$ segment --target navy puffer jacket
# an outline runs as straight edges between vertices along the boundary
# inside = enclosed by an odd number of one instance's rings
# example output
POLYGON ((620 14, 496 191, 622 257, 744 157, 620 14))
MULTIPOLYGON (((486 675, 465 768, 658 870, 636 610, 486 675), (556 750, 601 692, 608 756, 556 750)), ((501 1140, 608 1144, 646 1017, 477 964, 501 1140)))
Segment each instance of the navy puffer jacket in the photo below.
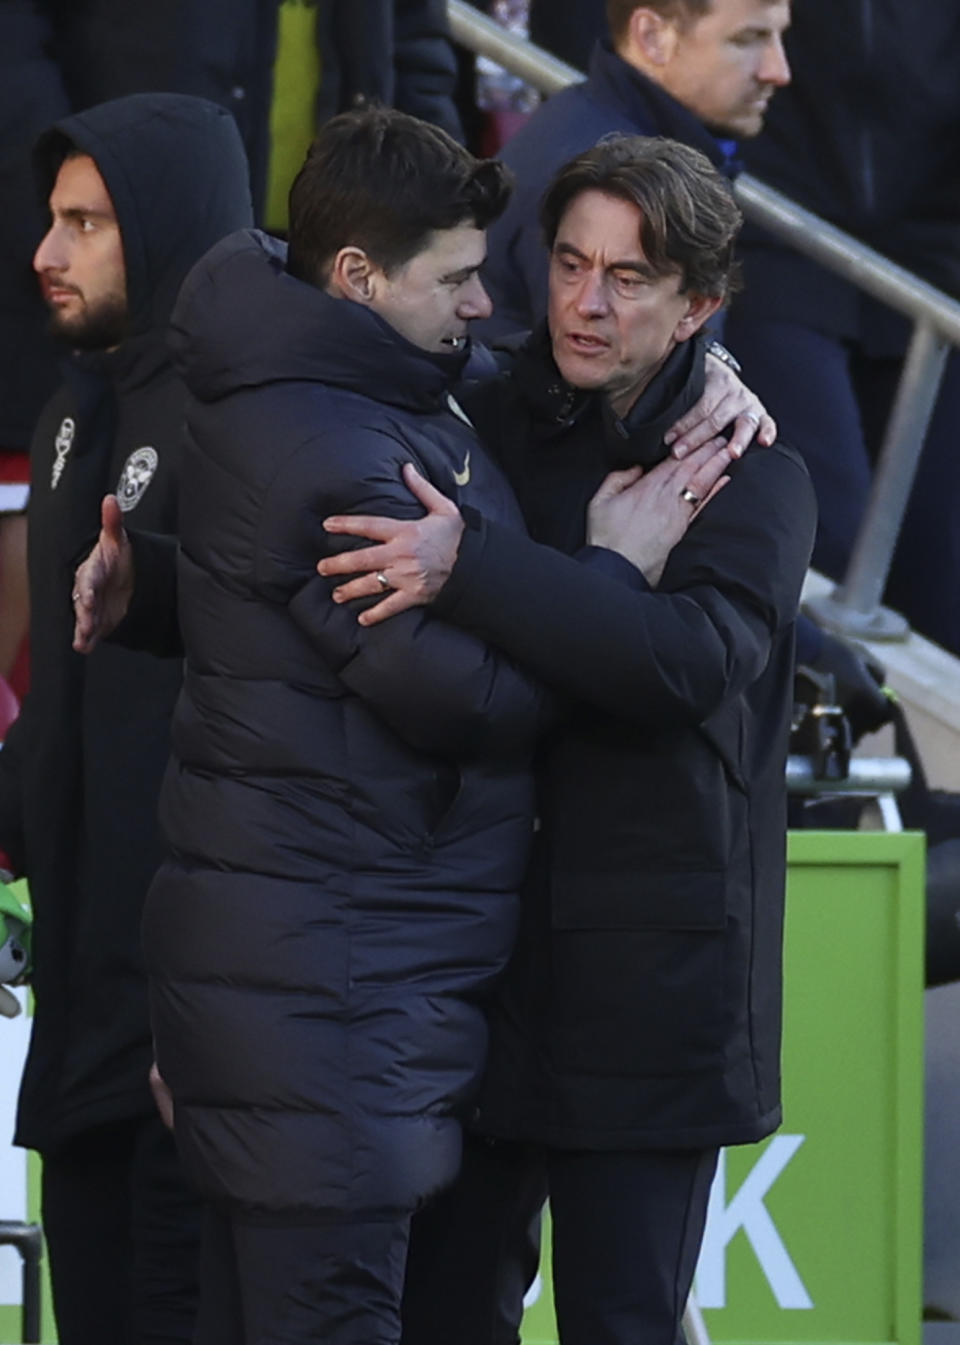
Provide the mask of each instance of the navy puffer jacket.
POLYGON ((399 471, 410 460, 447 494, 520 528, 513 495, 447 394, 461 360, 424 354, 363 307, 327 295, 286 275, 280 245, 247 231, 216 247, 187 280, 174 319, 176 356, 192 393, 181 510, 180 617, 186 652, 185 683, 173 726, 174 755, 162 798, 162 821, 173 852, 152 886, 144 925, 158 1061, 177 1103, 177 1138, 189 1173, 209 1198, 252 1217, 289 1217, 409 1209, 455 1174, 459 1159, 459 1112, 474 1090, 487 1045, 481 998, 510 952, 531 827, 531 788, 526 763, 541 713, 541 693, 519 670, 473 638, 417 610, 367 630, 332 600, 314 565, 331 548, 321 522, 331 512, 417 514, 399 471))

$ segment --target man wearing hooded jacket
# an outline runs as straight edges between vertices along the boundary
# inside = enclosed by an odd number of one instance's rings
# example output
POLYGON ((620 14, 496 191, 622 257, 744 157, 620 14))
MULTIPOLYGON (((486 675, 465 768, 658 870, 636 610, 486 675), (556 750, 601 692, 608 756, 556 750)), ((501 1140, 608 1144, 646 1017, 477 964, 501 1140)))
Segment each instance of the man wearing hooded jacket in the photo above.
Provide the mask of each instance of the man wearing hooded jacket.
POLYGON ((246 159, 230 114, 198 98, 153 93, 120 99, 58 122, 40 141, 35 155, 38 186, 50 205, 51 225, 34 258, 55 335, 72 351, 61 386, 40 417, 32 445, 34 484, 30 510, 30 580, 33 615, 33 686, 0 754, 0 841, 12 869, 28 877, 35 914, 35 1018, 18 1108, 16 1141, 43 1155, 43 1214, 61 1342, 190 1340, 195 1297, 196 1207, 182 1184, 171 1142, 155 1116, 147 1080, 152 1053, 139 941, 141 901, 161 854, 155 804, 169 748, 168 725, 180 683, 180 662, 104 645, 88 661, 70 651, 73 622, 69 601, 73 565, 98 523, 101 495, 115 490, 124 516, 154 535, 175 532, 183 392, 163 340, 170 311, 185 272, 212 243, 251 220, 246 159))

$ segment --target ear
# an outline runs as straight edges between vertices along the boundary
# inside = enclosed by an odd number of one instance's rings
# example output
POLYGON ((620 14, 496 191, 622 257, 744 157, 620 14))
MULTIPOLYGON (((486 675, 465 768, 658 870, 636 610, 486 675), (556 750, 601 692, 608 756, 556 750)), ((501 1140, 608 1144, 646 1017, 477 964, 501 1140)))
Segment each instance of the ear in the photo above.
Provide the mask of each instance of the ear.
POLYGON ((723 304, 723 297, 709 297, 693 293, 687 295, 688 303, 687 313, 680 319, 674 333, 674 338, 678 343, 688 340, 695 335, 723 304))
POLYGON ((362 248, 350 245, 339 250, 332 263, 326 288, 334 297, 350 299, 355 302, 369 305, 375 296, 377 279, 379 270, 362 248))
POLYGON ((629 61, 632 53, 635 63, 641 66, 664 67, 672 60, 677 44, 679 33, 675 20, 653 9, 641 6, 632 12, 628 27, 625 58, 629 61))

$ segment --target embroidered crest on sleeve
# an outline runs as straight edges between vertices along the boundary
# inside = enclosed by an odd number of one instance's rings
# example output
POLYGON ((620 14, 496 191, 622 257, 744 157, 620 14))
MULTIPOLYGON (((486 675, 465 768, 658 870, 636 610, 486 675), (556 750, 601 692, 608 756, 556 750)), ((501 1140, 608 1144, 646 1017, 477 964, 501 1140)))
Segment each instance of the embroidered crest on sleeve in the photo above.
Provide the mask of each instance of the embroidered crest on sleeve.
POLYGON ((76 426, 72 417, 65 417, 59 427, 54 441, 55 455, 51 473, 51 490, 55 490, 58 486, 66 464, 66 460, 74 441, 76 426))
POLYGON ((122 512, 128 512, 138 505, 155 473, 158 463, 158 456, 154 448, 145 445, 133 451, 128 457, 122 469, 116 490, 119 506, 122 512))

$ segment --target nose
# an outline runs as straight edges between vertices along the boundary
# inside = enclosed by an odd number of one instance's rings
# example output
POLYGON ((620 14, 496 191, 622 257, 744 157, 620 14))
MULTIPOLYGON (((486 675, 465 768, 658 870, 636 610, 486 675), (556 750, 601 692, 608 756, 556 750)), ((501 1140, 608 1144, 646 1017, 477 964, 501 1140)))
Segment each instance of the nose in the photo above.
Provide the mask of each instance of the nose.
POLYGON ((48 270, 61 270, 67 266, 64 251, 60 245, 59 234, 56 224, 52 224, 36 249, 33 260, 33 268, 38 274, 48 270))
POLYGON ((605 275, 598 269, 586 270, 582 278, 576 298, 576 310, 581 317, 596 317, 603 316, 610 310, 605 275))
POLYGON ((763 61, 758 76, 761 82, 778 87, 783 87, 790 83, 791 73, 782 38, 779 34, 774 34, 765 49, 763 61))
POLYGON ((459 315, 466 320, 479 319, 486 319, 493 313, 493 307, 492 302, 478 275, 474 274, 470 279, 462 300, 459 315))

